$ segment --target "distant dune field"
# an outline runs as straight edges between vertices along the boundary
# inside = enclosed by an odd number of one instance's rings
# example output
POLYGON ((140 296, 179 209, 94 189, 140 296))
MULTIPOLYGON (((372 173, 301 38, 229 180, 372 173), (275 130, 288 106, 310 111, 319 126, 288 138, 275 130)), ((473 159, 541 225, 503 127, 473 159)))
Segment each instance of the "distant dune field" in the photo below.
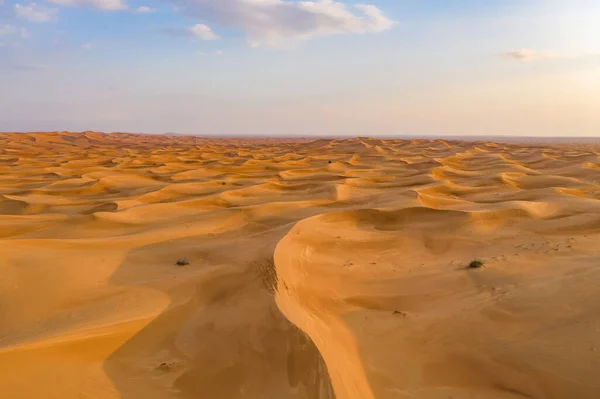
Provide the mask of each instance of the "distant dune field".
POLYGON ((309 139, 232 139, 85 132, 81 133, 0 133, 0 398, 247 399, 523 399, 600 399, 600 146, 594 144, 469 142, 449 140, 309 139), (478 258, 484 267, 467 267, 478 258))

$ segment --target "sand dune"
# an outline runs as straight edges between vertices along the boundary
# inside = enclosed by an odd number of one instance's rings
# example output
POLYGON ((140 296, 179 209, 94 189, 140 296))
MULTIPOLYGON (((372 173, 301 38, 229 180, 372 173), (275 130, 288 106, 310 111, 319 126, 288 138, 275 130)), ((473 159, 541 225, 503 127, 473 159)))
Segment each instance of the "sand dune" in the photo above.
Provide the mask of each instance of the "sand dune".
POLYGON ((0 398, 164 398, 449 399, 595 399, 599 397, 600 305, 600 147, 589 144, 521 144, 443 140, 321 139, 317 140, 233 139, 98 133, 0 133, 0 398), (466 267, 475 257, 486 262, 481 270, 466 267), (190 265, 176 266, 176 260, 186 258, 190 265))

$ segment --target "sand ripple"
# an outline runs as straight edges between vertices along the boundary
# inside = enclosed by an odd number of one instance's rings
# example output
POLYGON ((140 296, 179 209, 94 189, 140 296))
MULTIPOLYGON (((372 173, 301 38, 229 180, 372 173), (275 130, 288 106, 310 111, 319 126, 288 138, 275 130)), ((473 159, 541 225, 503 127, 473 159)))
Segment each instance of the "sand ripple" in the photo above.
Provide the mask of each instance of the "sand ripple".
POLYGON ((0 395, 9 398, 299 398, 320 399, 421 398, 425 399, 476 398, 597 399, 600 385, 597 379, 600 318, 600 247, 600 147, 576 144, 521 144, 435 140, 325 139, 315 140, 233 139, 227 140, 143 135, 57 132, 21 134, 0 133, 0 395), (474 258, 484 259, 486 268, 472 271, 464 267, 474 258), (188 258, 190 266, 174 266, 178 258, 188 258))

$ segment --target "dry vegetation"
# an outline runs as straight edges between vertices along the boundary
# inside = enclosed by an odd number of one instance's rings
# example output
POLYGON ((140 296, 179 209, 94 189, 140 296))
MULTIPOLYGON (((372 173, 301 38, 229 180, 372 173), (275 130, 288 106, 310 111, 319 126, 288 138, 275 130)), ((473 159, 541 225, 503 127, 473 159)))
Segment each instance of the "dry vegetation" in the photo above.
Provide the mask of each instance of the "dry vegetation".
POLYGON ((474 260, 473 260, 469 263, 468 268, 475 269, 483 268, 485 265, 484 261, 480 259, 476 259, 474 260))

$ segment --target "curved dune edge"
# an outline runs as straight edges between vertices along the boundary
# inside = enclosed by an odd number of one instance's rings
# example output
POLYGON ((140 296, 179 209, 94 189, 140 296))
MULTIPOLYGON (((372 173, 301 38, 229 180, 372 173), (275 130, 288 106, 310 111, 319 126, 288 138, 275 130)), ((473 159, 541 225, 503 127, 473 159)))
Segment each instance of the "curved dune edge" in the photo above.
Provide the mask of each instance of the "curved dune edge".
POLYGON ((17 399, 107 398, 112 399, 332 399, 332 383, 338 399, 449 399, 597 399, 600 305, 600 146, 578 143, 497 143, 445 140, 319 139, 225 139, 87 132, 0 133, 0 396, 17 399), (484 259, 485 268, 471 271, 464 267, 475 258, 484 259), (189 259, 189 266, 176 266, 178 259, 189 259))
POLYGON ((303 281, 303 276, 307 273, 303 270, 302 259, 302 254, 297 255, 298 251, 303 252, 300 248, 292 242, 287 243, 285 239, 278 244, 275 255, 275 261, 278 278, 278 291, 276 295, 276 302, 279 308, 288 319, 311 338, 324 358, 337 399, 352 398, 370 399, 374 397, 366 377, 353 335, 345 328, 344 323, 328 310, 326 306, 314 301, 303 292, 303 285, 308 282, 303 281))
MULTIPOLYGON (((591 359, 594 351, 579 346, 577 355, 562 353, 559 348, 570 344, 572 336, 584 334, 585 328, 571 323, 572 312, 594 313, 594 306, 577 293, 593 288, 573 275, 560 256, 561 251, 571 249, 573 240, 537 243, 538 235, 530 228, 544 226, 550 231, 556 229, 555 215, 562 209, 556 204, 511 202, 502 210, 451 211, 419 207, 386 210, 362 209, 323 214, 298 222, 278 244, 275 251, 277 278, 276 303, 285 316, 312 339, 324 358, 337 399, 417 397, 440 398, 456 395, 503 399, 526 397, 554 398, 552 392, 576 392, 577 397, 592 399, 598 388, 589 371, 581 375, 580 358, 591 359), (491 269, 476 272, 468 271, 465 266, 473 256, 485 258, 491 269), (514 249, 549 245, 549 249, 519 258, 514 249), (561 266, 550 269, 545 267, 550 261, 561 266), (557 345, 548 349, 545 339, 557 345), (538 342, 534 337, 540 334, 545 337, 538 342), (543 312, 545 306, 552 308, 553 312, 543 312), (556 298, 556 290, 566 291, 556 298)), ((586 263, 595 261, 594 249, 578 254, 586 263)), ((585 229, 597 219, 581 226, 585 229)))

